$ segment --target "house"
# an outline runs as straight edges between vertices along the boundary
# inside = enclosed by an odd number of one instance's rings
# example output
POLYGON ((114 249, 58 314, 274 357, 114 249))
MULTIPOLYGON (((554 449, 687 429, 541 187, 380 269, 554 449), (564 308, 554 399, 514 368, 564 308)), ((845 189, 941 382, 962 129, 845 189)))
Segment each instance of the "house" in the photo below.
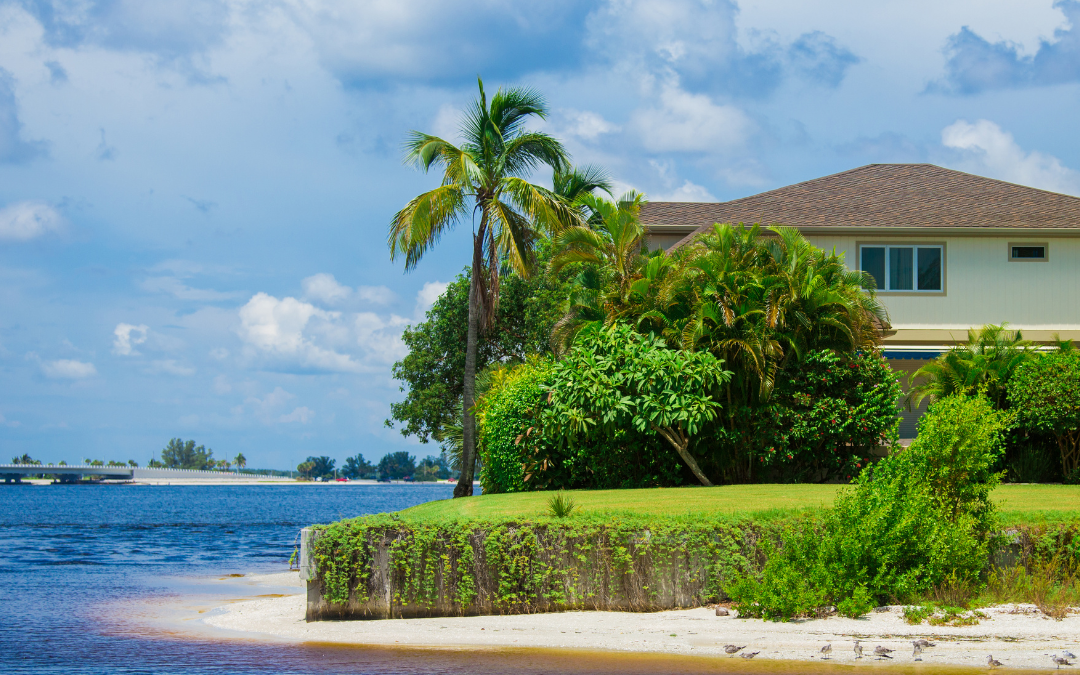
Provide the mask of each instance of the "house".
MULTIPOLYGON (((1005 322, 1022 331, 1025 338, 1050 344, 1055 335, 1080 342, 1080 198, 1031 188, 926 164, 874 164, 723 203, 649 202, 640 213, 653 247, 683 245, 715 223, 780 224, 798 228, 813 245, 842 253, 849 267, 869 272, 877 282, 879 297, 888 309, 891 325, 884 337, 883 352, 895 370, 911 372, 953 345, 965 341, 968 329, 1005 322)), ((901 438, 915 437, 915 421, 922 410, 902 411, 901 438)))

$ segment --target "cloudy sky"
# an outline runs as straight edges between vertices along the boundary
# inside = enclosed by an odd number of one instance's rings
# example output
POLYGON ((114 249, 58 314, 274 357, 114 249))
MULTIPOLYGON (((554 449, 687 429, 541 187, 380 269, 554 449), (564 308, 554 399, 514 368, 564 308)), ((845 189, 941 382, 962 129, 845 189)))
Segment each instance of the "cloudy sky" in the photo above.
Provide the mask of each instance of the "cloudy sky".
POLYGON ((417 319, 467 260, 467 231, 456 232, 410 274, 389 260, 384 234, 392 213, 436 180, 401 166, 399 146, 410 128, 454 137, 457 112, 473 96, 478 73, 489 85, 528 84, 547 94, 553 113, 543 128, 565 140, 577 162, 603 164, 620 183, 660 200, 726 200, 874 162, 930 162, 1051 190, 1080 195, 1080 85, 1080 2, 1072 0, 723 1, 703 0, 512 1, 370 0, 0 0, 0 453, 72 462, 88 458, 149 460, 173 436, 196 439, 228 458, 242 451, 255 466, 287 468, 311 454, 341 458, 359 452, 376 461, 387 451, 435 452, 383 427, 389 402, 401 396, 388 368, 403 355, 400 330, 417 319))

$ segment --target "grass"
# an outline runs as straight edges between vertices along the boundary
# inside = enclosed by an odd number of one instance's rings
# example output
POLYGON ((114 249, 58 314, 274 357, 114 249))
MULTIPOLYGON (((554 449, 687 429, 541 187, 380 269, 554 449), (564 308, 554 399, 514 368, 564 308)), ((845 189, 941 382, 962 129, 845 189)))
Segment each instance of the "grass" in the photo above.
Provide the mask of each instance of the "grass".
MULTIPOLYGON (((799 485, 738 485, 707 488, 701 487, 660 488, 625 490, 572 491, 568 492, 580 512, 631 512, 643 515, 686 516, 704 512, 766 520, 770 520, 805 511, 829 507, 841 485, 799 485)), ((1044 485, 1002 485, 994 492, 1005 525, 1069 522, 1080 519, 1080 486, 1044 485)), ((402 511, 401 515, 419 520, 528 518, 549 515, 550 492, 487 495, 474 498, 431 502, 402 511)))

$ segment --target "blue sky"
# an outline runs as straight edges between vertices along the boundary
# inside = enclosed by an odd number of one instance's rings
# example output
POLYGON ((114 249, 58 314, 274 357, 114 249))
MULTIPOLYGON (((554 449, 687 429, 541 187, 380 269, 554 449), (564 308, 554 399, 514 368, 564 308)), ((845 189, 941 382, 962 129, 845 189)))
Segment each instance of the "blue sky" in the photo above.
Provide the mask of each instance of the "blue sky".
POLYGON ((867 2, 612 0, 604 2, 261 0, 0 0, 0 446, 1 459, 26 452, 43 460, 150 459, 174 436, 193 438, 228 458, 242 451, 252 465, 287 468, 312 455, 381 457, 387 451, 436 452, 383 427, 390 402, 401 396, 389 366, 403 354, 400 331, 419 317, 468 259, 468 232, 455 232, 411 274, 389 260, 384 233, 392 213, 436 180, 401 166, 399 146, 410 128, 454 137, 458 110, 473 96, 478 73, 490 86, 526 83, 546 93, 554 114, 541 127, 565 140, 577 162, 605 165, 621 186, 642 190, 653 199, 725 200, 874 162, 926 161, 1033 186, 1080 195, 1080 137, 1074 131, 1080 108, 1080 2, 983 0, 867 2))

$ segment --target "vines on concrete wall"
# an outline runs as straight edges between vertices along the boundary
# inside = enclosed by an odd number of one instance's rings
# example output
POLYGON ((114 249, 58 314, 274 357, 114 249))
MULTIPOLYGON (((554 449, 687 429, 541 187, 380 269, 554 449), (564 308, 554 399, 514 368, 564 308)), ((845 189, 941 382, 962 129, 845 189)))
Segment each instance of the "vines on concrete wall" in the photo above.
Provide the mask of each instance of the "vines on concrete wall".
POLYGON ((752 563, 758 539, 766 533, 763 527, 706 519, 582 514, 568 519, 538 518, 528 520, 417 522, 390 515, 367 516, 320 527, 314 547, 321 606, 309 609, 309 618, 344 616, 379 618, 413 616, 521 613, 581 609, 647 611, 665 608, 697 606, 723 598, 723 589, 734 573, 752 563))

